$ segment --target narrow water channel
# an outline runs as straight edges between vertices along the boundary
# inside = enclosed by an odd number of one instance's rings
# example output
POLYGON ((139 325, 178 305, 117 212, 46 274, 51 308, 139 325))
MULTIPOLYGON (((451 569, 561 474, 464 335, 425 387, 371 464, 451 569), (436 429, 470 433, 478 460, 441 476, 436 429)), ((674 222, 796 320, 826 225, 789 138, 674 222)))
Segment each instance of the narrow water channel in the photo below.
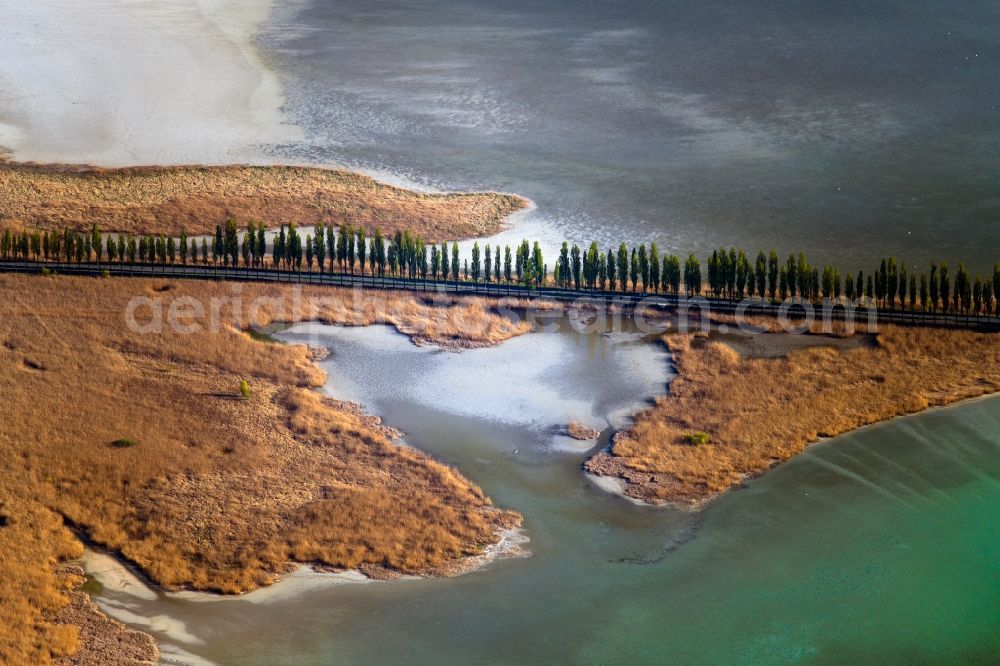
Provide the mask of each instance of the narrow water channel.
POLYGON ((671 368, 664 347, 628 328, 606 335, 581 336, 565 328, 530 334, 493 348, 456 353, 418 346, 386 327, 342 328, 303 323, 276 336, 285 342, 325 345, 332 353, 322 364, 329 376, 326 390, 337 397, 355 400, 406 433, 405 441, 460 469, 500 505, 521 511, 532 557, 500 561, 461 578, 315 587, 261 601, 250 598, 192 601, 159 593, 142 598, 107 587, 96 598, 110 613, 147 630, 150 616, 168 658, 179 650, 210 662, 250 664, 413 663, 755 663, 988 662, 1000 652, 1000 400, 985 400, 895 421, 825 442, 697 514, 638 506, 598 489, 581 473, 580 464, 633 411, 664 390, 671 368), (574 419, 605 431, 600 443, 584 446, 561 435, 562 426, 574 419))

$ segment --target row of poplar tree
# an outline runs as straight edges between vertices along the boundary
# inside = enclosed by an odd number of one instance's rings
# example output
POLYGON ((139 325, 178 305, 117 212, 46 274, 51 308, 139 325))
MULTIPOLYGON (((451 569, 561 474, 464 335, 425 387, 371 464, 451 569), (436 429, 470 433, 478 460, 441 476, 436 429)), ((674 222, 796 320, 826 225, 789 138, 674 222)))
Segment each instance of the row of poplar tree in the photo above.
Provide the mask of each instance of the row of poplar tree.
MULTIPOLYGON (((103 235, 95 225, 88 234, 74 231, 15 233, 8 229, 0 238, 0 255, 4 258, 43 261, 145 263, 200 263, 226 267, 279 268, 289 270, 334 271, 420 279, 515 283, 538 286, 549 284, 549 271, 538 242, 523 241, 515 247, 474 243, 470 257, 461 259, 458 243, 429 243, 406 230, 386 239, 378 228, 370 239, 363 228, 318 226, 303 238, 295 225, 281 226, 269 249, 263 223, 250 223, 242 234, 232 220, 216 227, 215 235, 198 240, 187 237, 103 235)), ((973 277, 961 262, 953 278, 946 263, 932 264, 927 272, 908 271, 905 265, 887 257, 873 272, 842 275, 837 268, 812 266, 802 252, 781 261, 775 251, 759 253, 752 260, 743 250, 713 250, 703 275, 701 261, 693 254, 683 261, 674 254, 661 255, 656 243, 629 248, 625 243, 604 252, 595 241, 585 250, 564 241, 552 272, 551 283, 563 289, 662 293, 701 295, 738 300, 754 296, 774 301, 798 298, 819 303, 823 298, 860 300, 884 307, 976 314, 998 314, 1000 287, 1000 263, 994 267, 992 278, 973 277)))

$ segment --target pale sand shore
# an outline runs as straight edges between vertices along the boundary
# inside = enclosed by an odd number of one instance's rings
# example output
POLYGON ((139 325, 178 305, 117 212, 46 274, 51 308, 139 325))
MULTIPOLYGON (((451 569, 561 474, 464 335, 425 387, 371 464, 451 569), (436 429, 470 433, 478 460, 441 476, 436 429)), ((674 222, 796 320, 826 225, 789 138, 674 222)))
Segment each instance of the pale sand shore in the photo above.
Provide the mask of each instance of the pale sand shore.
MULTIPOLYGON (((154 608, 168 610, 173 607, 156 601, 215 602, 264 604, 294 597, 309 591, 349 584, 367 584, 385 582, 373 579, 356 570, 334 571, 319 571, 302 564, 270 586, 262 587, 241 595, 225 595, 187 590, 169 592, 151 586, 120 560, 108 553, 87 548, 79 563, 83 570, 113 594, 99 594, 95 599, 100 610, 108 616, 128 625, 157 635, 162 663, 202 666, 213 663, 189 652, 205 642, 190 630, 187 622, 168 613, 152 613, 144 609, 143 604, 155 603, 154 608)), ((482 554, 464 558, 442 569, 440 574, 446 576, 463 575, 483 568, 496 560, 531 556, 524 546, 530 540, 520 527, 498 531, 499 542, 487 546, 482 554)), ((420 580, 423 576, 405 575, 388 580, 420 580)))
MULTIPOLYGON (((152 587, 119 559, 108 553, 87 548, 79 562, 84 571, 107 588, 128 596, 147 601, 156 601, 161 595, 165 598, 199 602, 233 600, 254 603, 263 603, 291 597, 313 589, 344 584, 359 584, 380 582, 357 570, 329 571, 317 570, 307 565, 300 565, 274 583, 239 595, 225 595, 216 593, 187 590, 171 592, 152 587)), ((530 540, 521 528, 510 528, 497 531, 498 541, 485 547, 481 554, 460 559, 441 569, 441 575, 452 576, 473 572, 497 560, 530 556, 525 546, 530 540)), ((420 580, 426 576, 402 575, 385 580, 420 580)))
POLYGON ((0 0, 0 63, 0 145, 20 160, 84 163, 102 165, 268 162, 259 145, 299 140, 300 130, 286 123, 282 113, 283 95, 277 78, 265 68, 253 46, 253 38, 269 14, 273 0, 39 0, 0 0))

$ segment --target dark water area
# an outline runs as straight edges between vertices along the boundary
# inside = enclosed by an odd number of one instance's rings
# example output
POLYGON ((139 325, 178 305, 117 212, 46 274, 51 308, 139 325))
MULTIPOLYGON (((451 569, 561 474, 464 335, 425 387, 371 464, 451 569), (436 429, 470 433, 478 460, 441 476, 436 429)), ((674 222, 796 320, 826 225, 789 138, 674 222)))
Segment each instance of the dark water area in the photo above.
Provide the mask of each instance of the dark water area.
POLYGON ((439 0, 416 3, 347 0, 296 2, 277 10, 259 43, 287 89, 287 113, 307 130, 305 142, 272 148, 288 160, 342 164, 441 189, 489 188, 521 193, 539 204, 525 228, 552 247, 564 237, 583 242, 656 241, 669 252, 705 254, 719 245, 807 252, 815 263, 834 262, 845 271, 868 270, 884 254, 924 267, 931 259, 966 260, 973 271, 986 272, 1000 257, 1000 4, 984 1, 811 2, 776 0, 749 3, 733 0, 605 1, 439 0))

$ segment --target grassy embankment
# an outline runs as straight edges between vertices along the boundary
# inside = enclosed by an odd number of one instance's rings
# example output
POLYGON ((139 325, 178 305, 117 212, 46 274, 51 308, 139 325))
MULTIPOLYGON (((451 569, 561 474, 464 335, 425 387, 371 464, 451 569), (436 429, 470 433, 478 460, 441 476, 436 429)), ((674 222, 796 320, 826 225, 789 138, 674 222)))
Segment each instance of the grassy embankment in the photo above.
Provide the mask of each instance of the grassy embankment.
MULTIPOLYGON (((632 428, 617 434, 610 452, 601 452, 585 464, 591 473, 624 479, 627 496, 653 503, 695 503, 732 487, 801 452, 809 443, 894 417, 1000 391, 1000 339, 999 335, 955 330, 909 328, 882 325, 873 344, 842 348, 820 347, 794 350, 778 358, 748 358, 724 343, 708 339, 704 334, 665 334, 678 375, 652 408, 637 415, 632 428), (693 443, 701 431, 708 435, 707 443, 693 443)), ((763 325, 776 326, 774 321, 759 321, 763 325)))
MULTIPOLYGON (((314 392, 324 377, 306 349, 255 341, 242 326, 308 319, 357 324, 385 321, 418 338, 489 345, 525 330, 464 300, 450 307, 430 307, 406 295, 378 294, 360 302, 350 293, 306 288, 300 301, 289 297, 289 286, 241 285, 239 295, 245 305, 260 296, 274 299, 217 332, 141 334, 130 332, 123 319, 127 301, 137 294, 169 301, 187 295, 207 304, 211 296, 232 296, 233 284, 55 277, 0 276, 0 389, 5 426, 0 431, 0 601, 0 662, 38 664, 92 642, 64 610, 77 577, 60 570, 60 562, 79 554, 80 546, 63 521, 137 565, 153 580, 166 587, 241 592, 272 582, 292 562, 315 563, 384 575, 399 572, 447 573, 448 565, 496 540, 496 530, 517 524, 517 515, 493 508, 483 493, 453 470, 415 451, 394 446, 373 421, 314 392), (240 378, 249 379, 251 399, 238 398, 240 378)), ((229 305, 222 307, 221 322, 231 321, 229 305)))
POLYGON ((95 222, 103 231, 173 235, 214 233, 215 227, 233 217, 242 226, 252 219, 274 227, 291 222, 305 226, 321 223, 363 227, 370 233, 377 227, 390 236, 397 230, 410 230, 430 242, 492 235, 501 230, 508 215, 528 205, 521 197, 495 193, 424 194, 384 184, 366 176, 345 171, 316 168, 275 166, 226 166, 138 167, 111 169, 77 166, 24 164, 0 161, 0 227, 31 230, 89 230, 95 222))

